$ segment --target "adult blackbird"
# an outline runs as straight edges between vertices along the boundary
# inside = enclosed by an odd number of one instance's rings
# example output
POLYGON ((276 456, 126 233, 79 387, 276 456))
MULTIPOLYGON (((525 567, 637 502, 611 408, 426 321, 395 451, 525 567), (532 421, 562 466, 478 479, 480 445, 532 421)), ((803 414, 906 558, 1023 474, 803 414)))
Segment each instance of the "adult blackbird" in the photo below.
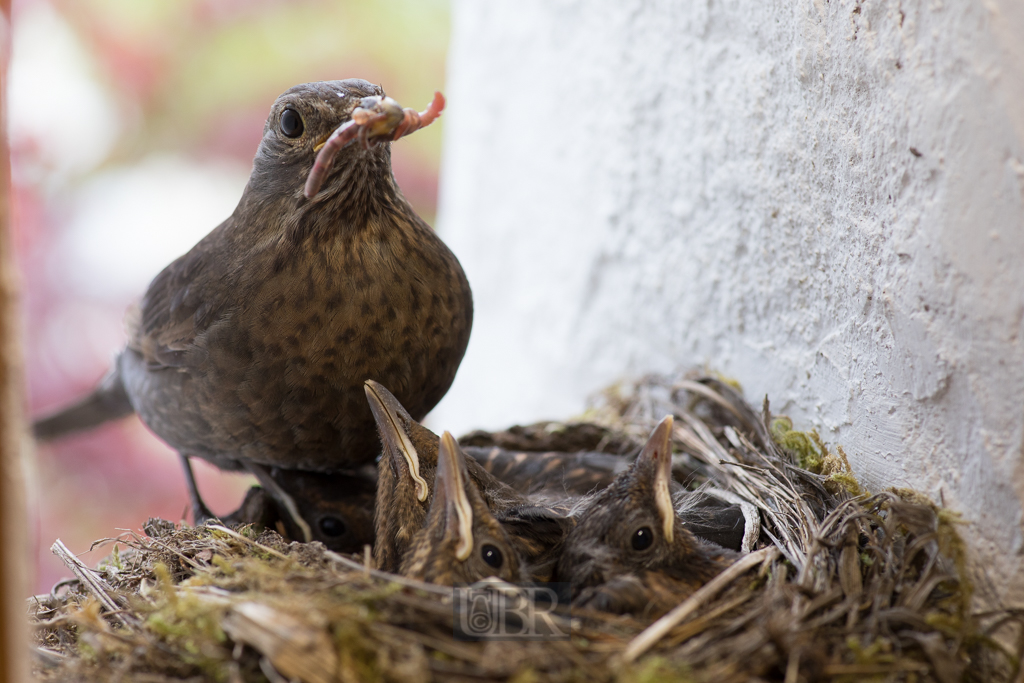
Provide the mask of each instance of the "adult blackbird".
MULTIPOLYGON (((366 81, 355 79, 297 85, 280 96, 272 106, 248 183, 233 214, 153 280, 129 323, 129 343, 100 387, 78 405, 35 426, 37 436, 50 437, 136 412, 152 431, 178 451, 189 475, 188 456, 199 456, 226 470, 242 469, 247 463, 316 472, 351 469, 374 458, 379 451, 374 421, 363 395, 363 382, 370 377, 388 385, 415 419, 421 419, 448 391, 469 340, 473 309, 469 285, 457 259, 404 199, 391 172, 390 141, 436 118, 444 101, 438 94, 421 121, 366 81)), ((197 519, 209 515, 189 480, 197 519)))
POLYGON ((555 574, 559 581, 572 582, 573 606, 653 617, 663 614, 717 574, 739 555, 735 552, 698 539, 688 527, 671 494, 671 435, 673 419, 669 415, 658 425, 633 465, 604 490, 592 498, 565 540, 555 574))

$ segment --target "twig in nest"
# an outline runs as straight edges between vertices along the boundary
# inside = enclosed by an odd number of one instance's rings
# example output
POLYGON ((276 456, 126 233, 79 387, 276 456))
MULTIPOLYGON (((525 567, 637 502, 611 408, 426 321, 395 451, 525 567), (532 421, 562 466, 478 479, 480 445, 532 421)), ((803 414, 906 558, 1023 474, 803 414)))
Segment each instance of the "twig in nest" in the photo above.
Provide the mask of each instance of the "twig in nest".
POLYGON ((778 554, 778 549, 772 546, 743 557, 698 590, 691 596, 634 638, 623 652, 621 659, 623 663, 631 663, 653 646, 673 628, 715 596, 736 578, 754 566, 763 562, 771 562, 778 554))
POLYGON ((256 542, 224 526, 215 524, 207 524, 206 527, 228 535, 229 536, 246 544, 251 545, 280 559, 289 560, 288 556, 281 553, 269 547, 256 542))
POLYGON ((111 586, 95 571, 89 568, 72 553, 61 540, 57 539, 51 547, 51 551, 60 558, 79 580, 100 602, 115 618, 127 627, 138 627, 138 620, 134 617, 121 611, 127 606, 120 603, 111 596, 116 594, 111 586))
POLYGON ((368 574, 374 578, 398 584, 407 587, 449 597, 453 594, 451 588, 435 584, 431 584, 376 569, 371 569, 364 565, 333 551, 324 551, 324 555, 332 560, 364 575, 368 574))

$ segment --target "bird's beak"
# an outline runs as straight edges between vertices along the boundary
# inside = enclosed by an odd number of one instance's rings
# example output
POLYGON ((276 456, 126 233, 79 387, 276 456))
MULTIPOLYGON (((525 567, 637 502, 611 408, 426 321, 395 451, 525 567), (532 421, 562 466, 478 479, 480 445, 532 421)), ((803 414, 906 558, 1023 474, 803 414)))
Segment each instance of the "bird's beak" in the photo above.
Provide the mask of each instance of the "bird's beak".
MULTIPOLYGON (((434 497, 431 504, 432 512, 436 505, 444 525, 445 535, 457 539, 455 551, 456 559, 464 562, 473 550, 473 509, 465 489, 468 479, 464 455, 452 435, 447 431, 441 436, 438 458, 434 497)), ((437 519, 435 511, 431 518, 437 519)))
POLYGON ((423 112, 403 108, 391 98, 384 96, 376 96, 361 99, 359 106, 352 110, 350 120, 343 123, 326 138, 318 142, 314 149, 316 157, 304 188, 304 196, 311 200, 319 191, 333 164, 335 157, 341 149, 357 138, 361 140, 364 148, 368 149, 379 142, 396 140, 432 123, 444 110, 445 100, 441 92, 435 92, 433 100, 423 112))
POLYGON ((673 541, 674 533, 675 511, 672 504, 669 484, 671 479, 671 436, 673 425, 673 417, 669 414, 655 428, 637 459, 637 465, 643 472, 653 474, 651 485, 654 493, 655 503, 661 519, 664 537, 669 542, 673 541))
POLYGON ((412 419, 391 392, 380 384, 372 380, 367 380, 364 384, 364 389, 372 413, 376 422, 384 448, 384 457, 402 457, 416 488, 417 499, 421 502, 425 502, 429 494, 429 487, 425 479, 421 476, 419 456, 403 424, 412 419))
MULTIPOLYGON (((362 99, 357 107, 352 111, 350 121, 365 128, 365 137, 369 140, 375 140, 379 138, 391 138, 398 127, 403 121, 405 116, 403 108, 393 99, 389 97, 374 96, 362 99)), ((318 153, 322 149, 334 132, 333 131, 321 137, 313 149, 314 153, 318 153)))
POLYGON ((366 97, 360 102, 360 106, 352 112, 352 119, 361 125, 366 127, 367 137, 371 138, 384 137, 391 137, 402 122, 405 116, 403 108, 392 98, 385 96, 366 97))

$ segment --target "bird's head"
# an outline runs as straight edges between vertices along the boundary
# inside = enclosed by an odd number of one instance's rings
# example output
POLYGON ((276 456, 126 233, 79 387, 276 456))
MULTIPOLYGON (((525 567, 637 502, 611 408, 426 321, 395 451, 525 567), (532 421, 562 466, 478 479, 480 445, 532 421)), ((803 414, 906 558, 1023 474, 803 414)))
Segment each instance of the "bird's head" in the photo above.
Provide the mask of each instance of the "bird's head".
POLYGON ((328 199, 334 193, 329 190, 367 174, 382 173, 390 177, 390 142, 432 122, 444 106, 444 98, 437 94, 434 101, 423 115, 402 107, 385 94, 381 87, 360 79, 300 83, 278 97, 271 108, 254 162, 253 179, 269 195, 302 197, 315 201, 328 199))
POLYGON ((379 465, 374 520, 376 537, 374 555, 379 568, 389 571, 395 571, 415 532, 422 527, 430 503, 437 461, 438 437, 413 419, 393 394, 382 385, 372 380, 366 380, 364 389, 381 438, 382 450, 379 465))
POLYGON ((407 484, 413 491, 416 499, 426 508, 429 504, 428 498, 431 493, 432 482, 437 463, 438 436, 414 420, 394 395, 381 384, 368 379, 364 384, 364 390, 382 442, 380 473, 388 481, 394 480, 396 484, 407 484))
MULTIPOLYGON (((294 86, 279 96, 272 106, 264 127, 263 136, 254 160, 253 179, 272 194, 301 195, 307 177, 319 152, 332 134, 341 126, 351 121, 353 111, 360 107, 365 98, 383 98, 383 89, 362 79, 343 80, 306 83, 294 86)), ((361 147, 352 146, 352 149, 342 150, 342 159, 350 155, 367 154, 361 147)), ((386 146, 374 149, 372 153, 378 156, 386 154, 386 146)))
POLYGON ((633 464, 605 489, 596 495, 579 518, 576 527, 568 536, 558 570, 560 576, 572 577, 575 589, 606 581, 619 574, 644 570, 685 570, 697 544, 695 537, 686 529, 674 510, 671 495, 671 448, 672 416, 667 416, 654 430, 644 448, 633 464))
POLYGON ((493 576, 509 581, 517 581, 520 576, 519 559, 502 525, 495 519, 467 468, 467 457, 450 433, 445 432, 440 439, 435 488, 425 523, 413 539, 402 563, 402 573, 412 578, 440 584, 469 583, 493 576))
MULTIPOLYGON (((299 513, 309 526, 313 540, 322 542, 328 549, 344 553, 362 552, 364 545, 372 544, 374 539, 373 517, 376 487, 374 478, 361 472, 336 473, 308 472, 274 469, 272 475, 277 484, 292 497, 299 513)), ((281 519, 289 538, 302 540, 301 533, 285 510, 281 510, 281 519)))

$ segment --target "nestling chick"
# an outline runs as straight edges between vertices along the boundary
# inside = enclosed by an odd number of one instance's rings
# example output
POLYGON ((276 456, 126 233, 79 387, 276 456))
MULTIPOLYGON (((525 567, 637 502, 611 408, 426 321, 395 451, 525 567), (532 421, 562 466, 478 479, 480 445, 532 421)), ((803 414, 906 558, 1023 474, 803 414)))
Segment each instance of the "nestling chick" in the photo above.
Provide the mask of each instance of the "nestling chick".
MULTIPOLYGON (((439 437, 412 419, 393 395, 377 383, 371 381, 366 384, 366 393, 380 430, 383 452, 378 468, 378 485, 375 512, 375 530, 374 559, 379 569, 396 571, 416 532, 422 528, 434 493, 438 454, 439 437)), ((530 579, 549 580, 562 541, 575 522, 568 514, 577 501, 576 497, 544 493, 528 496, 499 481, 472 458, 466 458, 467 475, 492 515, 502 524, 519 556, 530 568, 530 579)))
MULTIPOLYGON (((377 567, 386 571, 396 571, 415 533, 423 527, 435 488, 434 480, 438 464, 439 438, 415 420, 390 391, 380 384, 371 380, 365 383, 365 394, 378 426, 383 450, 378 465, 377 495, 374 515, 375 533, 374 556, 377 567)), ((528 503, 526 497, 494 478, 472 458, 465 463, 468 480, 472 482, 489 510, 503 510, 528 503)))
MULTIPOLYGON (((332 551, 347 553, 362 552, 365 545, 372 545, 374 538, 373 513, 376 489, 374 477, 363 471, 348 473, 315 473, 293 470, 252 468, 273 507, 272 524, 263 524, 276 530, 286 539, 304 542, 319 541, 332 551)), ((246 510, 244 503, 239 512, 246 510)), ((223 521, 233 521, 230 516, 223 521)))
POLYGON ((401 564, 400 573, 408 577, 439 584, 470 583, 492 576, 511 582, 520 581, 520 561, 504 529, 491 513, 480 491, 469 475, 466 457, 450 433, 446 432, 441 437, 433 496, 424 526, 414 536, 401 564))
POLYGON ((653 617, 664 613, 717 574, 738 556, 735 552, 698 540, 688 529, 675 510, 670 489, 672 416, 667 416, 656 428, 636 461, 609 486, 590 500, 566 539, 556 572, 557 580, 572 583, 573 606, 653 617))
POLYGON ((485 470, 518 491, 532 495, 569 496, 583 495, 603 488, 612 482, 616 476, 629 466, 630 460, 626 457, 591 451, 570 453, 562 452, 535 452, 513 451, 497 447, 470 447, 462 448, 470 456, 477 460, 485 470))

